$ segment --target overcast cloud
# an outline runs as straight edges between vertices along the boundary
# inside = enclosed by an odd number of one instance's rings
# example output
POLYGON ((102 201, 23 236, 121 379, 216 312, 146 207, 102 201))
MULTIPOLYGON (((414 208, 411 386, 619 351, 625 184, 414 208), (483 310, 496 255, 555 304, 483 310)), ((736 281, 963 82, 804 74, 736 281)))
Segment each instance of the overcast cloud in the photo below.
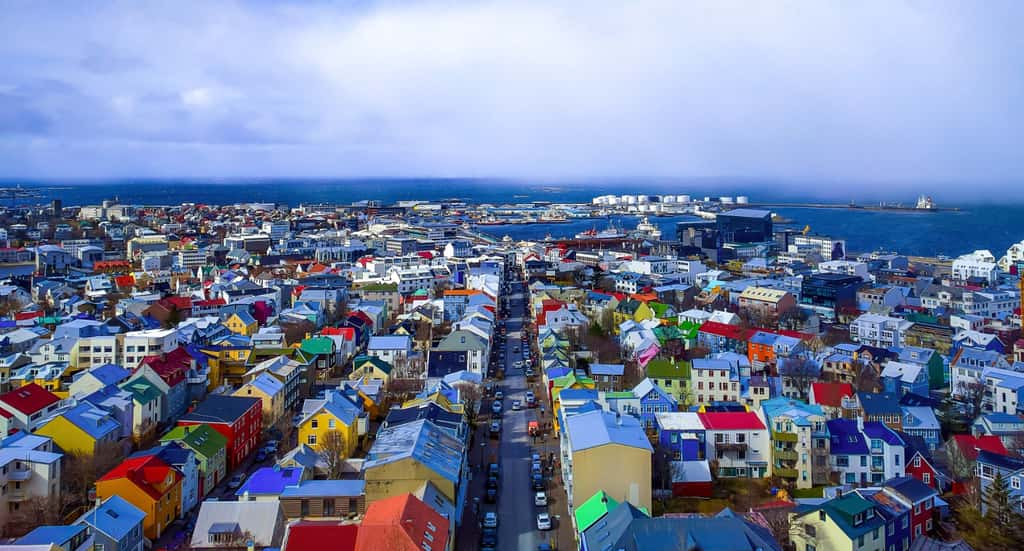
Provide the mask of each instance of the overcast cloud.
POLYGON ((442 1, 319 3, 178 2, 149 3, 35 2, 5 3, 0 28, 0 175, 23 177, 202 176, 496 176, 516 178, 731 177, 812 181, 917 181, 968 182, 1007 187, 1020 180, 1024 91, 1024 3, 1013 1, 746 2, 442 1))

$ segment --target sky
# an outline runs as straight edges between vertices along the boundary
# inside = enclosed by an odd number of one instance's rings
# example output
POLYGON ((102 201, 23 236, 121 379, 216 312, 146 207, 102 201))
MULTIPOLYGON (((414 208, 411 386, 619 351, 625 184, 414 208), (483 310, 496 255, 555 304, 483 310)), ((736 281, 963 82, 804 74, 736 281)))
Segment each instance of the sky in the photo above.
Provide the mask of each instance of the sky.
POLYGON ((1024 1, 863 1, 542 1, 242 2, 177 0, 173 2, 7 2, 0 27, 0 178, 208 177, 332 177, 411 176, 532 178, 739 178, 780 180, 810 187, 851 186, 887 190, 933 182, 942 191, 1024 193, 1022 139, 1024 124, 1024 1))

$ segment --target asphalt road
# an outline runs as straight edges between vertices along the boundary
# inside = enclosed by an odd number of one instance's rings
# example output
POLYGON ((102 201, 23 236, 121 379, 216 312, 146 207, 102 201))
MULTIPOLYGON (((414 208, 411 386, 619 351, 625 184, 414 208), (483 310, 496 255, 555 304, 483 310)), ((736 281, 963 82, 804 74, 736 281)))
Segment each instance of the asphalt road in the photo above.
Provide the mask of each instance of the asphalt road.
POLYGON ((522 284, 515 284, 509 297, 509 315, 506 321, 506 376, 500 385, 505 395, 500 454, 502 465, 502 487, 497 509, 499 517, 499 549, 511 551, 536 550, 539 543, 548 541, 552 533, 539 531, 536 525, 536 516, 548 508, 534 506, 535 491, 530 487, 530 457, 533 452, 532 439, 527 433, 527 422, 537 418, 538 409, 526 408, 525 393, 528 389, 524 368, 514 367, 516 361, 527 360, 529 356, 529 346, 523 346, 520 333, 526 313, 526 298, 522 284), (513 400, 520 400, 523 408, 517 412, 512 409, 513 400))

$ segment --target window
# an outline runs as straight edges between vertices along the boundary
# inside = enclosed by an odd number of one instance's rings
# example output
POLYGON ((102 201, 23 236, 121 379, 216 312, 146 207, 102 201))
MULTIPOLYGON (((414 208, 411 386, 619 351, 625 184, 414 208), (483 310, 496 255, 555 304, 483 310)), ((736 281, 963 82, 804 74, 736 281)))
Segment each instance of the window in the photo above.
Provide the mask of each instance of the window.
POLYGON ((311 446, 315 446, 317 443, 317 435, 315 434, 310 434, 308 437, 307 444, 311 446))
POLYGON ((330 419, 328 423, 328 428, 331 429, 335 429, 335 421, 334 419, 330 419))
POLYGON ((919 503, 914 505, 914 514, 916 515, 921 513, 921 504, 919 503))
POLYGON ((864 537, 862 534, 858 539, 858 547, 863 547, 864 543, 864 537))
POLYGON ((926 530, 931 531, 933 526, 933 522, 930 518, 926 520, 926 530))
POLYGON ((1020 484, 1020 478, 1018 477, 1014 477, 1012 478, 1011 479, 1011 487, 1014 489, 1020 489, 1021 485, 1020 484))
POLYGON ((312 421, 311 419, 311 429, 315 429, 314 430, 318 429, 318 421, 317 419, 313 419, 312 421))
POLYGON ((895 529, 895 524, 891 523, 890 522, 887 526, 887 535, 890 536, 894 535, 895 529))
POLYGON ((930 479, 930 473, 923 473, 922 476, 922 482, 926 484, 930 484, 931 480, 930 479))

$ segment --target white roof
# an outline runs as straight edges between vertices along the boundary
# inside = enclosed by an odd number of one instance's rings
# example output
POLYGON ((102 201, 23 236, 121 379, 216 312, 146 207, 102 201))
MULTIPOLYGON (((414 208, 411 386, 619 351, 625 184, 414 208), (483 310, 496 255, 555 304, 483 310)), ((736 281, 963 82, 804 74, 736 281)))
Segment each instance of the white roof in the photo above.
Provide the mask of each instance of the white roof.
POLYGON ((201 505, 190 545, 199 548, 209 547, 209 531, 215 524, 223 526, 230 524, 236 524, 239 532, 249 532, 252 536, 257 548, 280 545, 280 538, 283 526, 283 518, 278 501, 204 501, 201 505))
POLYGON ((677 412, 656 412, 655 415, 658 427, 663 430, 688 430, 703 431, 704 427, 697 413, 693 412, 677 412))

